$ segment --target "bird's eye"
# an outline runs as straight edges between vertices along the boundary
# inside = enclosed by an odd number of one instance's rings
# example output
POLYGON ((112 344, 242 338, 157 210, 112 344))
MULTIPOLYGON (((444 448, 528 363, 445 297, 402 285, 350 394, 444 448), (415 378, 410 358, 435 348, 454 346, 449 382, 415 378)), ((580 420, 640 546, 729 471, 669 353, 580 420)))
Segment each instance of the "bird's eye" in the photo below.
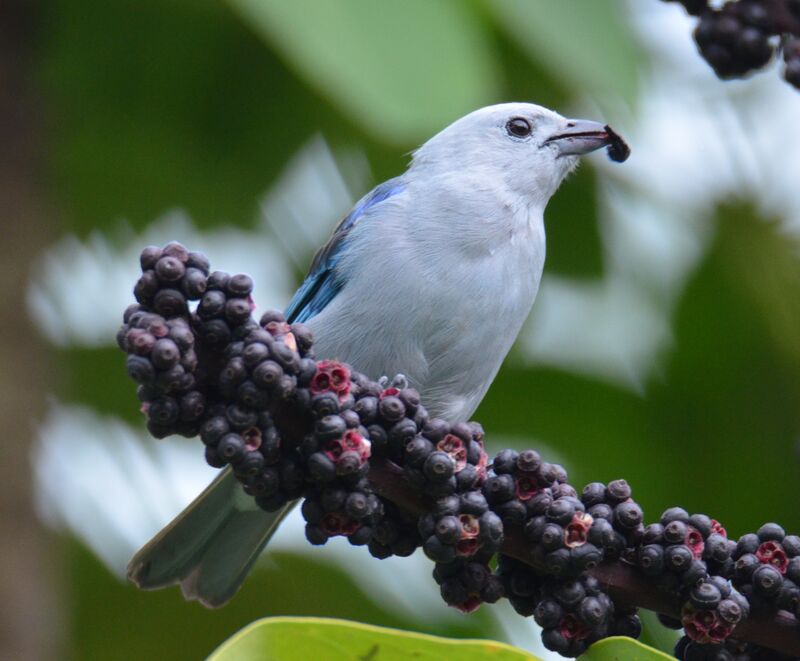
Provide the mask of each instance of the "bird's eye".
POLYGON ((532 127, 529 121, 520 117, 516 117, 509 120, 506 125, 507 132, 512 136, 522 138, 529 136, 532 131, 532 127))

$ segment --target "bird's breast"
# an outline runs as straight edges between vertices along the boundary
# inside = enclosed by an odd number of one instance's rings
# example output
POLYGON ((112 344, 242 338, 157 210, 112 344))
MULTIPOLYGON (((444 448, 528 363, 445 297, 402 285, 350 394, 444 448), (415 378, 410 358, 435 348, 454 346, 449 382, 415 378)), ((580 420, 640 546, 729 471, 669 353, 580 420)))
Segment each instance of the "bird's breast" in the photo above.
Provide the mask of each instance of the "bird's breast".
POLYGON ((381 231, 370 234, 351 258, 345 286, 337 296, 310 324, 317 337, 316 346, 320 356, 342 359, 374 378, 403 372, 419 390, 432 413, 453 420, 467 419, 478 405, 512 345, 536 297, 544 259, 544 232, 541 223, 530 226, 525 241, 519 232, 513 242, 507 228, 483 229, 483 244, 476 239, 481 230, 473 225, 473 235, 466 237, 455 228, 443 232, 441 227, 412 239, 398 226, 387 224, 381 231))

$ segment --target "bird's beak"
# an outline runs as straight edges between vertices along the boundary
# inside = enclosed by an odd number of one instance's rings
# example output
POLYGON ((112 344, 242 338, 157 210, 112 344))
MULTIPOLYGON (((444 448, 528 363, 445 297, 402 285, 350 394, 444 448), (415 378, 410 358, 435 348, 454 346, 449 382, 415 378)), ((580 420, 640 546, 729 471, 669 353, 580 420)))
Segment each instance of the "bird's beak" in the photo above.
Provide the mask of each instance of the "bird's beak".
POLYGON ((575 119, 569 120, 565 129, 559 131, 546 139, 544 144, 554 144, 557 148, 560 156, 571 155, 583 155, 601 148, 611 143, 611 137, 605 126, 595 121, 575 119))

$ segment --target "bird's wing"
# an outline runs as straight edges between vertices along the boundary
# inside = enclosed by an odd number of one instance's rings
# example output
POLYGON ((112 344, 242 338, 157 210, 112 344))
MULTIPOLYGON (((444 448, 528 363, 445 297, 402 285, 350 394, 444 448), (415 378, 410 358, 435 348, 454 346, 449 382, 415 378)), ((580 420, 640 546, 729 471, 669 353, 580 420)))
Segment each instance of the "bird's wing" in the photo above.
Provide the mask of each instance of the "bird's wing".
POLYGON ((352 229, 363 217, 366 211, 402 192, 406 185, 397 177, 380 184, 358 202, 344 219, 338 224, 329 240, 317 253, 312 262, 308 275, 291 300, 285 312, 288 322, 306 322, 321 312, 343 287, 344 283, 336 274, 335 269, 348 235, 352 229))

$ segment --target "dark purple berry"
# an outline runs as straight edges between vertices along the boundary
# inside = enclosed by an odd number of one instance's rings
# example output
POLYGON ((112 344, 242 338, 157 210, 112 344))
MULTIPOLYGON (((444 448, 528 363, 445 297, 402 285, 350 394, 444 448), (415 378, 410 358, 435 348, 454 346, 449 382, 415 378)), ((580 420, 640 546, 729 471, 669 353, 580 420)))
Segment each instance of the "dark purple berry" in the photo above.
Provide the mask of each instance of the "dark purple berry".
POLYGON ((691 515, 688 523, 698 531, 706 539, 712 532, 712 526, 713 528, 712 520, 707 516, 703 514, 695 514, 691 515))
POLYGON ((239 434, 233 433, 228 433, 220 439, 216 447, 217 452, 222 459, 229 463, 235 463, 244 457, 245 449, 245 444, 243 439, 239 434))
POLYGON ((586 596, 585 590, 580 580, 573 579, 554 584, 553 595, 560 605, 566 609, 570 610, 577 606, 586 596))
POLYGON ((221 271, 214 271, 208 277, 207 284, 208 290, 219 290, 223 291, 227 288, 227 284, 230 278, 229 274, 221 271))
POLYGON ((630 485, 623 479, 618 479, 608 483, 606 490, 608 500, 612 503, 620 503, 631 497, 632 493, 630 485))
POLYGON ((559 603, 552 599, 544 599, 537 604, 533 616, 537 624, 543 628, 548 629, 557 627, 564 615, 564 610, 559 603))
POLYGON ((228 432, 230 428, 225 417, 221 416, 215 416, 204 421, 201 427, 200 434, 201 439, 205 445, 216 445, 221 436, 228 432))
POLYGON ((174 341, 166 338, 162 338, 155 342, 151 352, 151 359, 155 367, 166 370, 178 364, 180 357, 180 350, 174 341))
POLYGON ((770 541, 776 541, 780 542, 785 537, 785 532, 783 528, 777 524, 773 523, 767 523, 762 525, 756 533, 761 542, 770 541))
POLYGON ((426 477, 430 480, 437 482, 447 480, 454 474, 455 466, 452 458, 446 452, 435 451, 428 455, 424 462, 423 469, 426 477))
POLYGON ((155 370, 149 359, 138 356, 129 356, 127 359, 127 370, 130 377, 138 383, 145 384, 152 383, 155 377, 155 370))
POLYGON ((233 324, 240 324, 250 318, 251 308, 249 301, 243 298, 229 298, 225 305, 225 316, 228 321, 233 324))
POLYGON ((643 511, 639 505, 632 501, 619 503, 614 509, 614 522, 621 528, 625 530, 631 530, 641 524, 643 519, 643 511))
POLYGON ((669 544, 678 544, 683 543, 688 532, 688 526, 684 522, 677 520, 670 522, 664 526, 663 533, 664 541, 669 544))
POLYGON ((673 572, 680 573, 687 570, 693 559, 692 551, 687 547, 683 545, 674 545, 667 548, 664 553, 664 558, 665 566, 673 572))
POLYGON ((174 289, 161 289, 155 295, 153 302, 153 308, 155 312, 168 319, 180 316, 187 312, 187 307, 186 300, 182 293, 174 289))
POLYGON ((729 599, 724 599, 717 605, 717 612, 720 618, 726 623, 730 625, 737 625, 743 618, 743 613, 741 607, 735 600, 729 599))
POLYGON ((135 284, 133 293, 139 303, 146 305, 150 303, 160 287, 158 279, 154 271, 148 270, 142 274, 135 284))
POLYGON ((228 279, 227 286, 227 292, 233 296, 242 297, 248 296, 253 291, 253 281, 251 277, 245 274, 235 274, 228 279))
POLYGON ((599 482, 586 484, 581 494, 581 500, 587 508, 600 503, 604 502, 606 495, 606 485, 599 482))
POLYGON ((163 254, 169 256, 177 258, 180 262, 185 264, 188 260, 188 250, 180 243, 176 241, 172 241, 163 246, 163 254))
POLYGON ((673 521, 679 521, 688 524, 690 518, 688 513, 683 509, 679 507, 675 507, 668 509, 662 514, 660 522, 663 527, 673 521))
POLYGON ((184 265, 178 258, 166 255, 157 261, 154 268, 155 273, 162 282, 171 283, 176 282, 182 278, 186 270, 184 265))
POLYGON ((444 544, 454 545, 459 541, 462 531, 462 527, 459 519, 455 516, 445 516, 437 520, 434 527, 435 536, 444 544))
POLYGON ((721 595, 719 589, 710 582, 703 582, 692 589, 689 594, 690 603, 697 609, 713 610, 717 608, 721 600, 721 595))
POLYGON ((382 418, 389 422, 396 422, 405 416, 405 406, 400 398, 392 395, 388 395, 380 400, 379 407, 379 411, 382 418))
POLYGON ((156 425, 167 426, 176 422, 179 416, 180 410, 179 404, 171 397, 160 397, 151 402, 147 410, 148 418, 152 420, 156 425))
POLYGON ((475 516, 480 516, 489 509, 488 503, 482 493, 478 491, 471 491, 463 494, 462 493, 459 499, 459 506, 461 512, 475 516))
POLYGON ((156 263, 161 257, 163 253, 162 249, 156 246, 148 246, 141 251, 140 258, 140 263, 142 271, 153 269, 156 263))
POLYGON ((767 598, 775 596, 781 588, 782 577, 779 571, 770 565, 762 565, 754 569, 751 579, 754 590, 758 595, 767 598))
POLYGON ((200 392, 195 390, 188 393, 181 397, 180 404, 180 419, 185 422, 193 422, 201 419, 206 408, 206 401, 204 395, 200 392))
POLYGON ((518 469, 524 472, 536 472, 542 464, 540 454, 533 450, 526 450, 518 454, 516 461, 516 465, 518 469))

